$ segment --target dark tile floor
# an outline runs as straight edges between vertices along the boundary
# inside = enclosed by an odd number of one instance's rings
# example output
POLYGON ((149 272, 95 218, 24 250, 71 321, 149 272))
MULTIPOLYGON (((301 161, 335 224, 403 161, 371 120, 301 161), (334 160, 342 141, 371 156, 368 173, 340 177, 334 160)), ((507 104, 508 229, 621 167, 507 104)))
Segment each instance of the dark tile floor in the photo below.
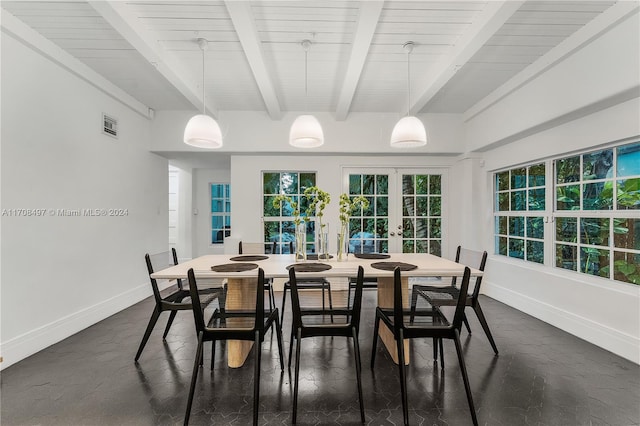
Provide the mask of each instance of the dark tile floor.
MULTIPOLYGON (((167 313, 156 328, 138 364, 134 363, 133 358, 153 306, 150 298, 2 371, 1 377, 1 425, 159 425, 182 424, 196 343, 190 312, 179 313, 166 342, 160 339, 167 313)), ((463 332, 462 340, 479 421, 488 425, 638 425, 640 421, 640 367, 634 364, 489 298, 482 297, 482 303, 500 350, 498 358, 494 355, 473 313, 469 315, 473 335, 463 332)), ((350 425, 360 424, 351 346, 342 338, 317 338, 304 340, 301 373, 298 425, 350 425)), ((471 421, 452 342, 445 343, 446 369, 442 371, 433 367, 431 341, 418 342, 412 346, 408 380, 411 425, 468 425, 471 421)), ((215 372, 208 370, 210 350, 205 355, 205 369, 198 382, 191 420, 193 425, 246 425, 251 423, 253 360, 240 369, 227 369, 224 351, 218 348, 215 372)), ((366 291, 361 334, 364 398, 367 421, 370 425, 402 425, 402 416, 397 369, 380 346, 374 372, 369 369, 375 291, 366 291)), ((260 407, 261 424, 290 424, 292 384, 288 373, 280 374, 276 342, 268 337, 263 347, 262 379, 260 407)), ((285 315, 285 346, 288 347, 289 316, 285 315)))

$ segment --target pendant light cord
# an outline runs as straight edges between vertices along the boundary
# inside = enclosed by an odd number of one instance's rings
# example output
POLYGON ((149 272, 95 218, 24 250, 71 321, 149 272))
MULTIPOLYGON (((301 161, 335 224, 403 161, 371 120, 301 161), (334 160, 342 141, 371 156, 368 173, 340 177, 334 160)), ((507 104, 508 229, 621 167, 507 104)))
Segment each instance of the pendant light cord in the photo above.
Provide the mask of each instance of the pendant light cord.
POLYGON ((203 46, 200 46, 202 53, 202 76, 203 80, 202 87, 203 93, 202 97, 203 103, 203 115, 206 115, 206 108, 205 87, 205 50, 203 46))
POLYGON ((407 116, 411 115, 410 114, 410 108, 411 102, 410 98, 411 94, 410 77, 410 56, 412 48, 411 44, 407 50, 407 73, 408 93, 408 101, 407 116))

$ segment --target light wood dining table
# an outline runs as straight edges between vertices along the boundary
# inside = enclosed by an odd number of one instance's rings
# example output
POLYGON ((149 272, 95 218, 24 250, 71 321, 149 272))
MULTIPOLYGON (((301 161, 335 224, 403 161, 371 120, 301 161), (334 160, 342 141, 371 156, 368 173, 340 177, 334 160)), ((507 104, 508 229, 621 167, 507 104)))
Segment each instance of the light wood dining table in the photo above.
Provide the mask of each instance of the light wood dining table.
MULTIPOLYGON (((403 306, 408 306, 409 277, 444 277, 463 276, 464 265, 434 255, 421 253, 390 253, 387 259, 371 259, 359 258, 352 254, 348 255, 347 259, 339 261, 334 257, 328 260, 309 260, 305 263, 326 263, 332 268, 319 272, 297 272, 297 275, 304 277, 325 277, 329 279, 333 277, 356 277, 359 265, 363 267, 365 277, 378 279, 377 302, 380 307, 393 307, 393 271, 378 269, 370 265, 379 262, 399 262, 415 265, 416 268, 402 273, 403 295, 403 306)), ((150 277, 157 279, 187 279, 187 271, 192 268, 197 279, 227 279, 227 309, 255 309, 255 287, 257 283, 258 268, 241 272, 214 272, 212 266, 230 264, 236 262, 231 258, 243 258, 237 255, 205 255, 154 273, 150 277)), ((302 264, 306 262, 295 262, 294 256, 289 254, 269 254, 265 260, 241 260, 242 262, 253 263, 264 270, 265 278, 288 278, 288 266, 302 264)), ((243 365, 251 350, 252 342, 240 341, 229 341, 227 347, 227 359, 229 367, 237 368, 243 365)), ((379 336, 396 363, 398 362, 396 346, 391 332, 384 327, 380 327, 379 336)), ((405 344, 406 363, 409 363, 409 340, 405 344)), ((483 271, 471 269, 472 276, 481 276, 483 271)))

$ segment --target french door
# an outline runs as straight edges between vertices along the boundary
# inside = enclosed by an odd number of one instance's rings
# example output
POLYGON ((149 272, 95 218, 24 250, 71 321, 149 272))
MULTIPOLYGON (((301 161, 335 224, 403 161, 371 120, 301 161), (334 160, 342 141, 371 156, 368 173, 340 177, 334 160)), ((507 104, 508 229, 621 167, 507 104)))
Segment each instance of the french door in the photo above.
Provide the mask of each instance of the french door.
POLYGON ((378 252, 383 253, 430 253, 440 256, 446 249, 442 231, 446 229, 446 203, 443 197, 447 183, 446 169, 416 168, 343 168, 343 181, 344 191, 351 197, 362 195, 370 202, 368 207, 352 214, 349 225, 350 251, 356 253, 378 252))

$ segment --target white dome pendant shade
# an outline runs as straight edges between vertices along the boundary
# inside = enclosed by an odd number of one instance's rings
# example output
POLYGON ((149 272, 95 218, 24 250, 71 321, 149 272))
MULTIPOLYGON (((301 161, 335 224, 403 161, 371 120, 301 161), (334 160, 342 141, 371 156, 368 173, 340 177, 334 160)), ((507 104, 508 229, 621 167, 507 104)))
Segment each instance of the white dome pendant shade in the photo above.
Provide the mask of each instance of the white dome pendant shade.
POLYGON ((406 116, 398 121, 393 130, 391 136, 390 145, 397 148, 414 147, 425 146, 427 141, 425 128, 423 124, 417 117, 411 116, 406 116))
POLYGON ((217 122, 212 117, 203 114, 199 114, 192 117, 186 125, 184 133, 184 143, 195 147, 213 149, 222 147, 223 143, 221 130, 217 122))
POLYGON ((324 139, 322 127, 314 115, 299 115, 290 128, 289 141, 290 145, 301 148, 313 148, 323 145, 324 139))
POLYGON ((410 107, 410 97, 411 93, 410 84, 410 65, 409 58, 414 46, 414 42, 408 41, 403 46, 407 54, 407 72, 408 94, 408 102, 407 115, 399 120, 393 129, 390 141, 390 146, 394 148, 409 148, 423 146, 427 143, 426 131, 423 123, 417 117, 409 115, 410 107))
MULTIPOLYGON (((315 116, 307 114, 298 116, 290 128, 289 141, 289 145, 299 148, 314 148, 323 145, 324 141, 324 137, 322 127, 320 123, 315 116)), ((312 42, 308 40, 303 40, 301 44, 305 52, 305 102, 306 104, 307 92, 307 56, 312 42)))
POLYGON ((203 106, 203 110, 202 114, 195 115, 190 119, 185 128, 183 140, 185 144, 199 148, 216 149, 223 146, 223 140, 221 130, 216 120, 206 114, 205 97, 205 62, 204 53, 208 46, 208 41, 200 37, 197 41, 202 53, 203 73, 203 92, 202 96, 203 106))

